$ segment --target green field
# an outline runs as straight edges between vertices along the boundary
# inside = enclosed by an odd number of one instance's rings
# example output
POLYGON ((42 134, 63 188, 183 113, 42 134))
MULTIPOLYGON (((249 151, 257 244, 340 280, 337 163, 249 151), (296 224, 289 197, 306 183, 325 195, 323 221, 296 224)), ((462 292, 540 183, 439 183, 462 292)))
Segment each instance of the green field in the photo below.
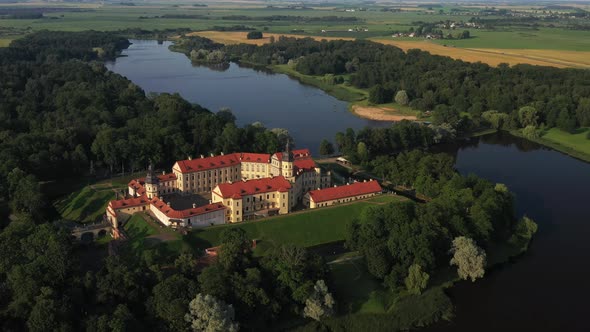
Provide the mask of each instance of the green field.
MULTIPOLYGON (((437 12, 427 13, 424 9, 399 12, 388 12, 380 11, 384 6, 363 4, 367 11, 345 12, 346 8, 358 8, 359 4, 332 4, 305 9, 266 8, 267 4, 248 4, 227 2, 222 4, 209 4, 209 7, 195 7, 190 5, 158 4, 123 6, 115 4, 57 4, 45 3, 42 7, 58 7, 84 8, 85 12, 73 12, 69 11, 45 13, 42 19, 0 19, 0 28, 9 28, 24 31, 54 30, 77 31, 92 29, 105 31, 133 28, 152 30, 187 28, 193 30, 207 30, 221 26, 228 27, 242 24, 256 29, 279 33, 293 33, 307 35, 318 35, 361 38, 382 37, 389 38, 393 32, 406 31, 412 26, 417 27, 415 22, 468 21, 472 16, 451 15, 447 12, 452 8, 462 8, 456 5, 442 6, 446 12, 442 15, 437 12), (305 22, 295 20, 275 21, 268 21, 261 17, 273 15, 311 17, 331 16, 346 17, 356 17, 360 21, 352 22, 337 21, 305 22), (231 19, 226 16, 241 15, 255 18, 246 21, 231 19), (161 15, 197 15, 196 17, 176 18, 162 18, 161 15), (347 30, 359 27, 368 31, 351 32, 347 30)), ((472 48, 524 49, 543 49, 585 51, 590 51, 590 32, 547 27, 531 28, 498 26, 493 29, 469 29, 473 38, 465 40, 440 40, 436 43, 472 48)), ((19 7, 19 4, 3 4, 0 8, 8 8, 19 7)), ((8 44, 5 37, 0 36, 0 46, 8 44)), ((488 19, 499 18, 488 15, 488 19)), ((457 33, 456 29, 447 32, 457 33)), ((416 7, 409 3, 408 7, 416 7)))
POLYGON ((436 40, 437 44, 453 46, 464 48, 530 49, 566 50, 577 51, 590 51, 590 32, 584 31, 545 28, 533 29, 523 29, 511 28, 496 31, 488 30, 480 30, 470 29, 472 38, 460 40, 436 40))
POLYGON ((246 231, 248 238, 257 240, 259 244, 254 252, 259 255, 264 253, 268 248, 289 243, 304 247, 308 247, 344 240, 344 230, 346 223, 358 216, 364 208, 386 202, 393 202, 405 200, 405 198, 396 196, 384 196, 375 198, 380 201, 374 203, 371 199, 338 206, 310 210, 274 217, 259 221, 244 222, 239 224, 215 226, 200 230, 195 230, 189 233, 185 239, 190 245, 203 249, 221 244, 219 238, 222 231, 228 228, 238 227, 246 231))

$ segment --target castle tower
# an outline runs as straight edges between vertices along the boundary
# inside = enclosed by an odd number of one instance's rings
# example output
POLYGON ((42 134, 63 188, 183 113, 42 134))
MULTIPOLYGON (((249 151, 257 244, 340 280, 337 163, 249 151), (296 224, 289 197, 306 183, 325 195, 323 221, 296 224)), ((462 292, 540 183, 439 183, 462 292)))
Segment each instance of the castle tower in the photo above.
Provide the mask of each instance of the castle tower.
POLYGON ((282 174, 284 177, 288 179, 293 177, 293 155, 290 148, 290 142, 288 139, 286 146, 286 148, 282 155, 282 160, 281 164, 282 174))
POLYGON ((159 183, 159 178, 154 174, 153 169, 151 162, 148 168, 148 172, 146 176, 145 182, 145 186, 146 194, 149 199, 151 199, 155 197, 158 197, 159 183))

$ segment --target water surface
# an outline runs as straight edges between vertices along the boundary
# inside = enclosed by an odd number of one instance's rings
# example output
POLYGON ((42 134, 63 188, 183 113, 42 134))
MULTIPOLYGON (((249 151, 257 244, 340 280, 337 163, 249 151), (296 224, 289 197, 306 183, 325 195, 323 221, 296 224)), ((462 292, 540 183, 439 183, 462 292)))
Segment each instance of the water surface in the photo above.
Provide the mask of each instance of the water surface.
POLYGON ((357 117, 348 110, 348 104, 335 98, 316 88, 302 84, 284 74, 276 74, 244 67, 231 63, 228 69, 223 71, 211 69, 205 66, 193 66, 188 58, 183 54, 169 51, 170 42, 159 43, 155 41, 132 40, 132 45, 122 52, 124 56, 106 65, 109 69, 126 77, 148 92, 177 92, 186 99, 214 111, 227 106, 234 112, 239 126, 260 121, 268 128, 287 128, 294 139, 297 146, 301 148, 308 147, 316 156, 320 140, 325 138, 332 141, 337 131, 343 131, 348 127, 358 129, 368 126, 386 126, 390 123, 367 120, 357 117))

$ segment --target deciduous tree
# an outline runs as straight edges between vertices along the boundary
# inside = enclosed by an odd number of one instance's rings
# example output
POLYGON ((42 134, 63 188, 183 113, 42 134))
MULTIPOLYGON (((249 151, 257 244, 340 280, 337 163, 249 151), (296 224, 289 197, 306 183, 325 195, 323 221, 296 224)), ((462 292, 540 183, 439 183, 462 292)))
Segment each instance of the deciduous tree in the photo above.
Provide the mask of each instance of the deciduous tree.
POLYGON ((459 277, 465 280, 470 278, 473 283, 477 279, 483 277, 485 273, 486 257, 486 253, 479 247, 476 244, 472 239, 462 236, 461 236, 454 239, 452 245, 451 252, 453 256, 450 262, 453 265, 457 266, 457 270, 459 277))

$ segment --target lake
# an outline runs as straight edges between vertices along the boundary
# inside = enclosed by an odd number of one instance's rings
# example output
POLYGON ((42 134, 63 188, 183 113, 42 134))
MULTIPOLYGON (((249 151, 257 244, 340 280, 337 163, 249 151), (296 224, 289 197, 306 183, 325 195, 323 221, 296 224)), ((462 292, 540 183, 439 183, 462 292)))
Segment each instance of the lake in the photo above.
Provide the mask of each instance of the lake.
POLYGON ((164 42, 160 44, 156 41, 132 40, 132 45, 122 52, 123 56, 112 62, 107 63, 107 68, 126 77, 148 92, 165 92, 172 93, 176 92, 189 101, 214 111, 224 107, 230 108, 236 117, 239 126, 260 121, 268 128, 287 128, 294 139, 297 147, 310 149, 317 156, 320 142, 323 138, 333 141, 337 131, 343 131, 347 128, 359 129, 368 126, 388 126, 388 122, 373 121, 357 117, 348 110, 348 103, 339 100, 316 88, 302 84, 284 74, 275 74, 265 71, 242 67, 232 62, 226 71, 215 70, 205 66, 193 66, 185 54, 169 51, 170 42, 164 42))
MULTIPOLYGON (((452 323, 437 324, 425 330, 437 331, 589 331, 590 325, 584 317, 589 308, 587 301, 590 296, 590 267, 586 260, 590 255, 590 200, 588 196, 590 185, 590 164, 575 159, 517 137, 501 133, 472 139, 452 145, 438 146, 436 150, 452 154, 456 159, 456 167, 463 174, 474 173, 489 180, 506 184, 516 194, 516 209, 519 216, 526 214, 539 223, 539 231, 527 253, 512 263, 487 272, 485 278, 474 283, 461 282, 448 292, 456 307, 456 317, 452 323)), ((185 55, 168 51, 168 43, 159 45, 154 41, 134 41, 133 45, 123 53, 128 56, 108 65, 110 69, 124 75, 149 92, 178 92, 187 99, 214 110, 227 106, 233 110, 240 124, 262 121, 268 128, 281 127, 289 129, 299 147, 308 147, 315 152, 322 138, 333 139, 335 133, 349 127, 356 128, 387 125, 357 118, 347 110, 347 104, 336 99, 315 88, 303 85, 284 75, 271 74, 231 64, 227 71, 217 71, 202 67, 193 67, 185 55)))
POLYGON ((474 173, 491 181, 506 184, 516 196, 516 208, 518 216, 525 214, 534 219, 539 225, 539 230, 532 243, 529 251, 512 264, 508 264, 487 273, 485 278, 474 283, 462 281, 448 292, 456 306, 456 316, 453 323, 437 325, 427 330, 441 331, 590 331, 590 325, 585 316, 588 312, 588 298, 590 294, 590 265, 586 262, 590 255, 590 201, 588 195, 590 184, 590 164, 575 159, 526 140, 503 133, 470 139, 466 143, 437 147, 437 149, 456 155, 456 167, 463 174, 474 173))

